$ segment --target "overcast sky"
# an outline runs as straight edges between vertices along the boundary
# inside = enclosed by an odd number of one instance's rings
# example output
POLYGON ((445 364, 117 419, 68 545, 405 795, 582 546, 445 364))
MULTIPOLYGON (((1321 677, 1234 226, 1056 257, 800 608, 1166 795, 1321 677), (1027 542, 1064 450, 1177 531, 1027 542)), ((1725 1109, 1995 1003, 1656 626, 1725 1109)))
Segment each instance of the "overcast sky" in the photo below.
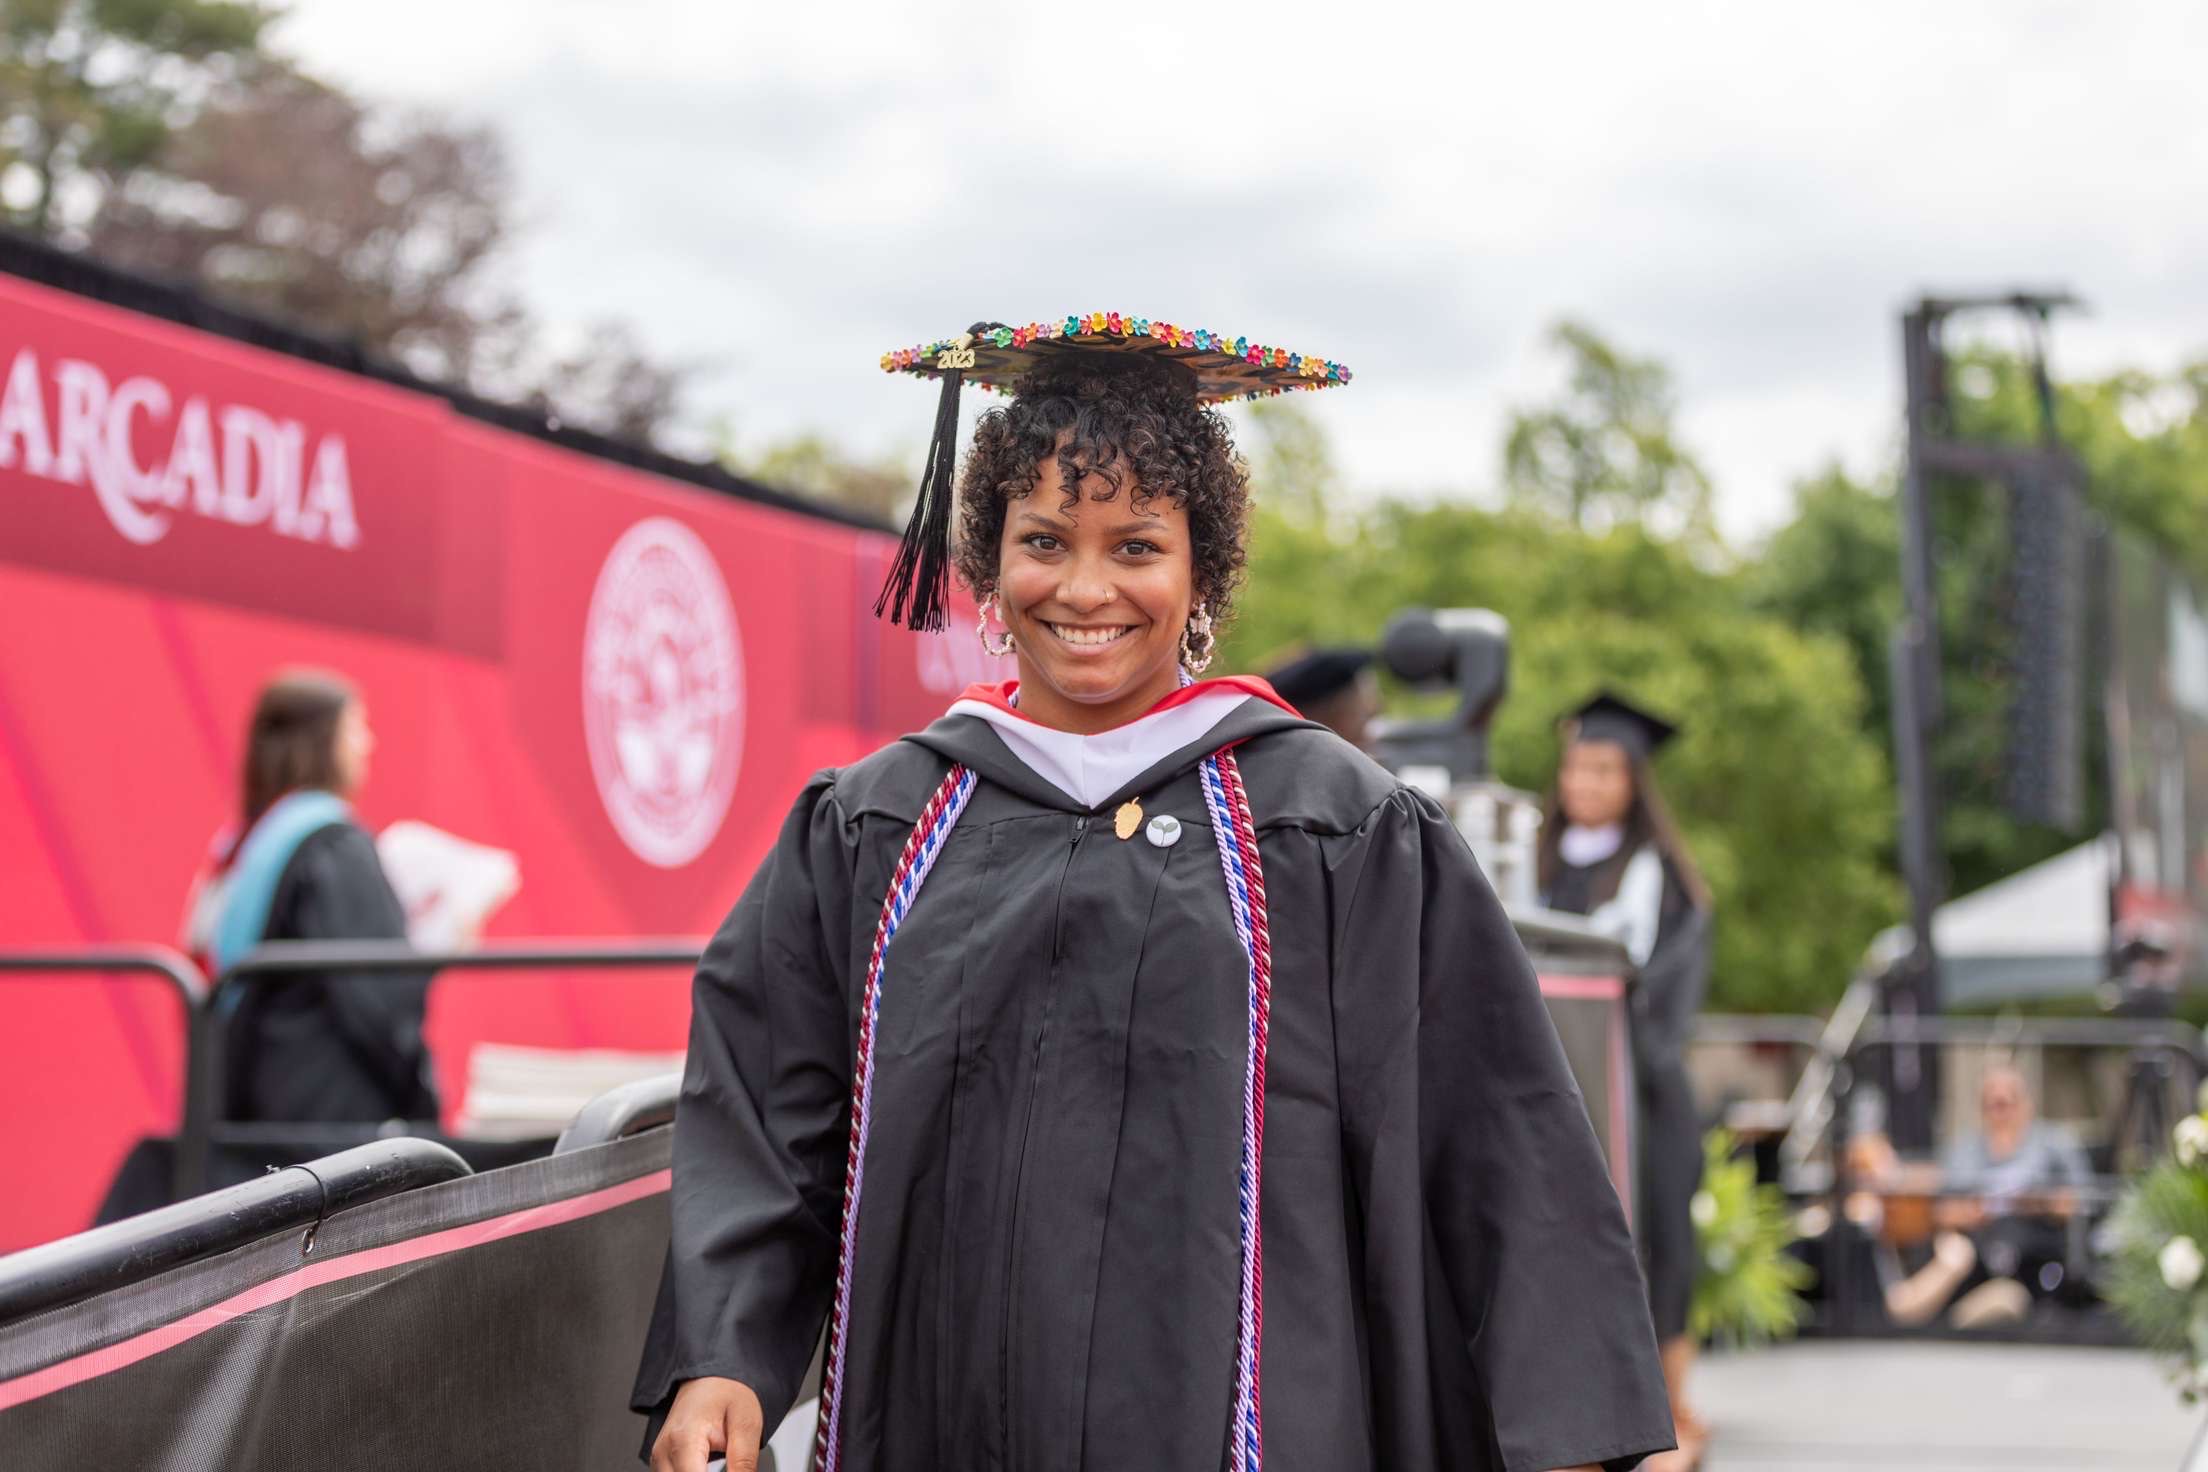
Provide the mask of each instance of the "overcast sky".
POLYGON ((713 0, 296 0, 281 40, 315 69, 364 93, 495 121, 513 148, 530 233, 515 262, 526 297, 555 322, 624 317, 662 354, 711 359, 695 408, 731 417, 744 444, 817 429, 868 452, 917 453, 933 410, 930 391, 875 367, 881 351, 951 333, 978 317, 1017 321, 1102 308, 1225 330, 1349 363, 1357 384, 1309 399, 1356 485, 1373 491, 1489 490, 1496 481, 1502 416, 1557 381, 1543 329, 1566 313, 1675 368, 1686 440, 1714 471, 1723 526, 1745 540, 1785 518, 1791 481, 1836 455, 1863 472, 1887 463, 1898 409, 1898 310, 1915 292, 2065 284, 2091 303, 2057 333, 2057 371, 2075 376, 2130 363, 2163 369, 2208 351, 2208 6, 2015 0, 1458 5, 762 5, 713 0))

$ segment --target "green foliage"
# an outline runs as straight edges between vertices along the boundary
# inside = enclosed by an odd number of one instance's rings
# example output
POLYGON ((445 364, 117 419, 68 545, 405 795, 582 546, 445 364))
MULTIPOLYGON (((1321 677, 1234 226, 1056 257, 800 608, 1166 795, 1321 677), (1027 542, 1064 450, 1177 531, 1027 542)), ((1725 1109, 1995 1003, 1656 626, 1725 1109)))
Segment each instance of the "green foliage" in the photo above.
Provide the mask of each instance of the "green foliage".
POLYGON ((1554 402, 1513 413, 1503 452, 1504 486, 1513 504, 1539 510, 1584 529, 1647 521, 1703 543, 1714 543, 1710 480, 1695 458, 1676 443, 1672 430, 1673 397, 1668 369, 1657 360, 1630 356, 1582 324, 1566 321, 1552 328, 1551 343, 1568 359, 1568 386, 1554 402))
MULTIPOLYGON (((2061 438, 2084 463, 2087 500, 2115 524, 2129 528, 2166 550, 2201 580, 2208 581, 2208 409, 2208 360, 2163 376, 2135 370, 2056 387, 2057 425, 2061 438)), ((1968 437, 2027 443, 2040 433, 2036 393, 2025 365, 2013 356, 1979 349, 1958 355, 1951 406, 1955 431, 1968 437)), ((1947 482, 1944 489, 1968 492, 1972 482, 1947 482)))
POLYGON ((579 344, 560 344, 513 296, 504 268, 514 223, 504 146, 491 129, 364 102, 292 65, 265 45, 281 7, 261 0, 0 0, 0 219, 124 269, 188 283, 228 305, 303 323, 417 372, 614 437, 650 442, 675 418, 693 364, 661 362, 619 324, 597 324, 579 344))
POLYGON ((1757 1344, 1791 1337, 1799 1325, 1804 1307, 1801 1295, 1813 1277, 1810 1267, 1786 1252, 1795 1238, 1785 1196, 1777 1185, 1757 1183, 1752 1159, 1736 1158, 1736 1141, 1723 1129, 1706 1135, 1703 1181, 1692 1204, 1700 1265, 1689 1308, 1689 1332, 1699 1338, 1738 1344, 1757 1344))
POLYGON ((11 0, 0 12, 0 173, 14 166, 28 170, 32 185, 28 203, 12 210, 0 203, 0 218, 43 235, 57 228, 56 204, 68 186, 79 180, 103 188, 158 157, 172 130, 218 81, 258 55, 264 29, 279 16, 277 7, 254 0, 11 0))
POLYGON ((730 470, 765 484, 877 516, 886 521, 902 518, 909 510, 920 480, 917 471, 907 465, 889 460, 862 460, 849 456, 838 446, 819 434, 806 433, 773 443, 757 454, 743 454, 729 446, 720 457, 730 470))
POLYGON ((2208 1175, 2165 1161, 2134 1181, 2111 1218, 2115 1250, 2102 1280, 2102 1292, 2143 1344, 2158 1352, 2174 1355, 2187 1353, 2195 1310, 2190 1295, 2173 1291, 2164 1278, 2157 1257, 2169 1241, 2182 1235, 2198 1243, 2208 1243, 2208 1175))
POLYGON ((1502 779, 1538 792, 1554 777, 1557 715, 1601 685, 1613 684, 1686 719, 1686 732, 1659 762, 1659 777, 1718 902, 1711 1006, 1726 1009, 1817 1011, 1836 998, 1870 938, 1897 913, 1895 886, 1881 859, 1890 842, 1893 804, 1879 741, 1863 729, 1863 695, 1845 644, 1749 609, 1734 577, 1703 568, 1685 550, 1634 525, 1590 533, 1530 510, 1487 511, 1458 504, 1385 501, 1326 521, 1272 510, 1268 500, 1253 525, 1251 577, 1222 657, 1231 668, 1256 668, 1294 641, 1369 640, 1403 606, 1483 606, 1513 623, 1512 690, 1493 727, 1493 760, 1502 779))
POLYGON ((1264 503, 1292 517, 1311 522, 1326 513, 1328 494, 1335 484, 1337 473, 1326 434, 1312 418, 1287 399, 1259 399, 1241 407, 1243 421, 1257 432, 1242 437, 1250 459, 1253 483, 1264 503))
POLYGON ((2114 1246, 2100 1283, 2103 1295, 2142 1344, 2172 1361, 2173 1379, 2189 1404, 2208 1387, 2208 1275, 2202 1272, 2202 1255, 2208 1249, 2208 1120, 2196 1114, 2180 1122, 2175 1133, 2176 1153, 2131 1182, 2111 1214, 2108 1230, 2114 1246))
POLYGON ((1796 485, 1794 519, 1771 538, 1760 555, 1743 570, 1741 584, 1751 606, 1805 632, 1835 637, 1847 647, 1864 692, 1865 729, 1875 734, 1891 731, 1891 695, 1886 675, 1889 639, 1901 613, 1899 514, 1889 487, 1863 485, 1836 463, 1796 485))

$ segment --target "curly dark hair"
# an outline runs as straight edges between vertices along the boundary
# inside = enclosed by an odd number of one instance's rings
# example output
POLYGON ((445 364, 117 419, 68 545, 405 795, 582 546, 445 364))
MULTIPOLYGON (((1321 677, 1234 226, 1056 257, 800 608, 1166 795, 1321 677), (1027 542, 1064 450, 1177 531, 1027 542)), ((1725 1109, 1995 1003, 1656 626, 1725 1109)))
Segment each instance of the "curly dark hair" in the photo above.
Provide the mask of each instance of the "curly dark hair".
POLYGON ((1249 475, 1221 415, 1195 402, 1183 368, 1138 358, 1069 353, 1039 365, 1020 380, 1012 403, 986 411, 979 419, 961 477, 956 566, 961 579, 976 597, 985 598, 996 589, 1002 536, 1009 503, 1034 491, 1044 457, 1055 452, 1067 487, 1091 485, 1090 500, 1111 501, 1131 471, 1130 504, 1138 507, 1162 495, 1186 510, 1190 522, 1194 589, 1217 627, 1224 628, 1244 572, 1249 475))

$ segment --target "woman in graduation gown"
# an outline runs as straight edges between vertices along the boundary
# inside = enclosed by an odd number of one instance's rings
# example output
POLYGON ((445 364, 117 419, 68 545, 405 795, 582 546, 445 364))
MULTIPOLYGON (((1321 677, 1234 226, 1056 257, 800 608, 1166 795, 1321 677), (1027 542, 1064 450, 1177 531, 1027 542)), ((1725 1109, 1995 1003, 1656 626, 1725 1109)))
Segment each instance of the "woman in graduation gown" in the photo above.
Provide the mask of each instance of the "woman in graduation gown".
MULTIPOLYGON (((354 819, 350 799, 365 781, 374 740, 363 700, 349 682, 326 672, 299 670, 271 679, 257 699, 245 745, 240 823, 217 843, 189 906, 186 945, 217 976, 263 940, 404 940, 407 918, 379 862, 374 840, 354 819)), ((334 973, 228 981, 214 998, 224 1031, 225 1117, 240 1121, 351 1122, 436 1119, 438 1111, 422 1031, 428 973, 334 973)))
POLYGON ((1249 679, 1198 680, 1243 568, 1247 476, 1210 401, 1347 378, 1339 366, 1174 327, 1101 316, 973 332, 883 360, 945 381, 928 476, 885 602, 911 627, 938 623, 950 558, 983 605, 982 640, 1017 657, 1019 680, 971 689, 931 726, 805 785, 775 845, 700 963, 675 1143, 672 1252, 634 1395, 654 1467, 696 1472, 724 1448, 738 1470, 787 1411, 827 1324, 816 1467, 871 1472, 1258 1468, 1406 1472, 1629 1466, 1673 1442, 1651 1332, 1624 1219, 1523 952, 1461 839, 1438 808, 1249 679), (1018 390, 979 422, 952 538, 949 486, 961 374, 1018 390))
POLYGON ((1584 916, 1622 941, 1637 969, 1632 1030, 1637 1090, 1640 1167, 1638 1229, 1681 1449, 1669 1461, 1686 1468, 1697 1464, 1707 1433, 1685 1404, 1684 1383, 1694 1355, 1687 1316, 1699 1261, 1690 1209, 1702 1170, 1701 1128, 1683 1058, 1708 975, 1709 894, 1655 784, 1649 760, 1675 733, 1675 726, 1606 691, 1566 718, 1564 749, 1544 828, 1537 868, 1545 905, 1584 916))

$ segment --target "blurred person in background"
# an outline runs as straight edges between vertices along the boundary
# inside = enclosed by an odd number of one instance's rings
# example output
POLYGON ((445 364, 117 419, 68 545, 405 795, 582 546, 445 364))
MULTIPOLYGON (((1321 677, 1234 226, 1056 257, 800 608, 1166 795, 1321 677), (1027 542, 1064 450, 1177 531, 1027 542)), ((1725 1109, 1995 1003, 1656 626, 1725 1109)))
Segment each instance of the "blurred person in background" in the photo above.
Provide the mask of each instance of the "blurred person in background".
POLYGON ((1833 1310, 1844 1293, 1855 1324, 1912 1327, 1928 1323, 1962 1293, 1977 1267, 1977 1250, 1968 1235, 1947 1229, 1932 1235, 1929 1258, 1911 1272, 1886 1231, 1888 1197, 1928 1195, 1932 1183, 1918 1178, 1919 1167, 1905 1166, 1883 1130, 1863 1130, 1850 1136, 1846 1148, 1848 1194, 1838 1217, 1822 1202, 1807 1207, 1796 1217, 1797 1242, 1788 1250, 1817 1274, 1806 1297, 1833 1310))
POLYGON ((1304 651, 1276 661, 1264 676, 1271 687, 1308 719, 1321 724, 1369 755, 1373 750, 1373 722, 1381 710, 1379 685, 1371 650, 1342 646, 1304 651))
POLYGON ((1685 1048, 1707 981, 1710 896, 1656 786, 1649 764, 1677 727, 1606 691, 1567 716, 1557 781, 1547 803, 1536 866, 1542 901, 1550 909, 1581 915, 1623 944, 1638 971, 1632 1026, 1641 1148, 1637 1228, 1680 1448, 1649 1460, 1651 1470, 1697 1467, 1708 1433, 1686 1403, 1685 1384, 1695 1350, 1686 1322, 1699 1259, 1691 1213, 1702 1170, 1701 1124, 1685 1068, 1685 1048))
POLYGON ((2058 1295, 2068 1282, 2068 1227, 2079 1206, 2078 1190, 2091 1182, 2091 1172, 2081 1149, 2067 1134, 2036 1119, 2034 1101, 2022 1071, 2005 1062, 1988 1069, 1980 1085, 1981 1130, 1954 1142, 1943 1159, 1945 1197, 1936 1213, 1941 1226, 1970 1234, 1982 1265, 1976 1282, 2005 1279, 2021 1285, 2035 1298, 2058 1295))
MULTIPOLYGON (((185 945, 216 978, 264 940, 404 940, 407 920, 379 861, 374 840, 354 819, 350 800, 365 783, 375 742, 364 704, 351 684, 335 674, 298 669, 269 681, 256 702, 245 747, 239 823, 218 836, 189 906, 185 945)), ((422 1032, 428 976, 422 973, 329 973, 268 977, 224 984, 215 996, 224 1042, 226 1115, 240 1121, 345 1122, 435 1119, 438 1113, 422 1032)))

